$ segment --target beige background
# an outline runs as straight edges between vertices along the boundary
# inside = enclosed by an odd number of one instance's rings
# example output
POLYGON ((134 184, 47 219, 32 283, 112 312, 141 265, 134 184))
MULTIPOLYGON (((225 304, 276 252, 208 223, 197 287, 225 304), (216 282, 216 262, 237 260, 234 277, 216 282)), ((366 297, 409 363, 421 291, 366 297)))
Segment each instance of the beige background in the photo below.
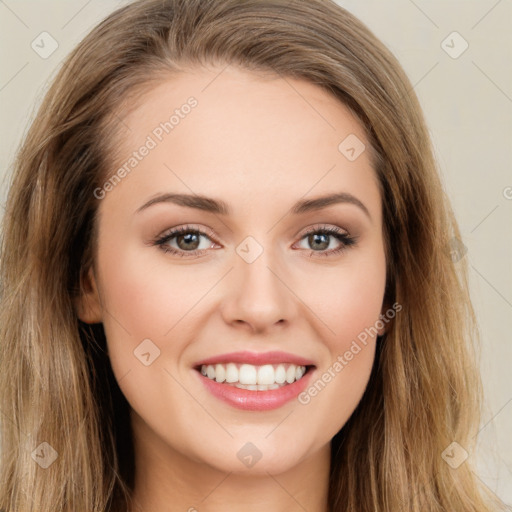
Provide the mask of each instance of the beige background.
MULTIPOLYGON (((376 0, 337 0, 340 4, 364 21, 396 55, 406 70, 423 105, 435 147, 444 182, 458 217, 470 267, 472 293, 482 332, 482 372, 486 395, 486 406, 479 435, 480 451, 469 455, 477 461, 480 477, 489 488, 508 503, 512 503, 512 383, 510 364, 512 360, 512 130, 512 2, 508 0, 394 0, 385 2, 376 0), (469 48, 458 56, 467 43, 469 48)), ((124 1, 106 0, 0 0, 0 173, 0 203, 4 203, 7 190, 6 176, 11 168, 17 145, 59 64, 66 55, 95 24, 124 1), (45 30, 57 41, 58 47, 48 58, 43 58, 31 48, 31 43, 45 30)))

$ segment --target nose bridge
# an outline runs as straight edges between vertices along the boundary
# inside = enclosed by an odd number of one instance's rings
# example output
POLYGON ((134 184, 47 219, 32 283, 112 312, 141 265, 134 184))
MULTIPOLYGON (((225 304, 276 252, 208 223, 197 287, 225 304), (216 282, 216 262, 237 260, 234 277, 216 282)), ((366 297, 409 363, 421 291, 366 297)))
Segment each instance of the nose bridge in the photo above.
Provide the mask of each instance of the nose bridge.
POLYGON ((250 325, 257 330, 264 330, 279 322, 291 320, 294 309, 293 303, 294 297, 285 285, 287 275, 280 270, 286 267, 279 264, 279 251, 274 247, 267 248, 253 237, 249 236, 237 246, 231 283, 225 297, 224 312, 226 322, 243 322, 250 325))

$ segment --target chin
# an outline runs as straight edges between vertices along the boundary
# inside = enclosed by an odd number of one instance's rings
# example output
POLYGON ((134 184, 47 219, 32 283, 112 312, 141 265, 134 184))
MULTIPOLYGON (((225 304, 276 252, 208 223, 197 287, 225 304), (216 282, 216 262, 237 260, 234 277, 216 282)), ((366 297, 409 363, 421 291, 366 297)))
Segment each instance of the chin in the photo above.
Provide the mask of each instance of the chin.
POLYGON ((217 443, 217 450, 206 449, 201 455, 201 462, 219 471, 243 475, 245 474, 267 476, 286 472, 301 463, 307 456, 307 447, 302 447, 289 437, 284 447, 282 441, 267 439, 263 436, 251 436, 249 432, 243 439, 237 438, 231 439, 226 443, 217 443))

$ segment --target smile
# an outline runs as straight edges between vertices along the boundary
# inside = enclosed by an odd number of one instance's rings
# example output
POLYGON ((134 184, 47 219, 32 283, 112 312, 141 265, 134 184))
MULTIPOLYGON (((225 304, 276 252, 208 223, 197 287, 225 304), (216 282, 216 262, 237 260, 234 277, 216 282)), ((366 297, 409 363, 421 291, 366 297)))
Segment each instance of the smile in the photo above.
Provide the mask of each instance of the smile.
POLYGON ((207 390, 208 395, 225 403, 235 408, 251 411, 265 411, 279 408, 292 401, 307 387, 316 371, 316 366, 313 361, 297 355, 280 351, 260 353, 249 351, 242 351, 226 354, 222 354, 196 362, 193 369, 201 384, 207 390))
POLYGON ((298 381, 303 377, 307 370, 307 366, 302 366, 284 363, 280 364, 256 366, 251 364, 227 363, 228 364, 201 365, 201 374, 211 380, 233 386, 240 389, 244 389, 252 391, 263 391, 274 390, 298 381))

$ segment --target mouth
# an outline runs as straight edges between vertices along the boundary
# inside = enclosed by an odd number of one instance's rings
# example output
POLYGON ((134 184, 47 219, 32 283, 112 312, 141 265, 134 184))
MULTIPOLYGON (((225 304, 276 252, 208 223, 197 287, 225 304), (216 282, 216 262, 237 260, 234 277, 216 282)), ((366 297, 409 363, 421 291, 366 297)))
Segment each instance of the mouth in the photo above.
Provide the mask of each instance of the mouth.
POLYGON ((211 395, 236 408, 255 411, 263 411, 277 408, 297 397, 306 387, 311 379, 316 367, 310 360, 281 352, 272 352, 261 354, 250 352, 239 352, 212 358, 198 362, 193 368, 200 380, 211 395))
POLYGON ((299 381, 315 366, 309 365, 297 365, 289 363, 273 364, 267 364, 258 366, 247 363, 243 364, 230 362, 230 363, 210 365, 203 364, 196 368, 203 376, 218 383, 234 387, 251 391, 266 391, 279 389, 299 381))

